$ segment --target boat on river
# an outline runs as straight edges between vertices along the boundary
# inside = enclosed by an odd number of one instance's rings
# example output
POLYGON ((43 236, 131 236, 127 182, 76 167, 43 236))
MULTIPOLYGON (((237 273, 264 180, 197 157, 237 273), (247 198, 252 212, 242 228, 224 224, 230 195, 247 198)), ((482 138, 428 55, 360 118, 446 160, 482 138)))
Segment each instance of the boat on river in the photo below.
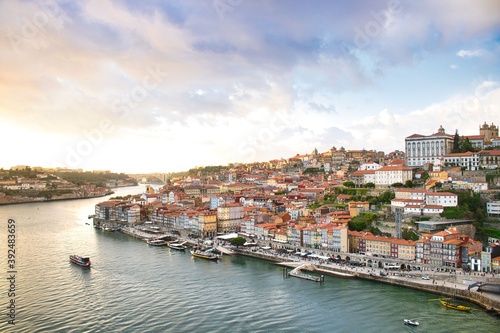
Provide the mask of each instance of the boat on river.
POLYGON ((450 302, 444 299, 438 299, 441 304, 445 307, 457 310, 464 311, 470 311, 471 309, 471 307, 466 306, 450 302))
POLYGON ((187 242, 180 242, 182 243, 174 242, 168 242, 167 245, 168 247, 176 250, 183 251, 187 249, 187 246, 184 244, 187 242))
POLYGON ((154 239, 147 239, 146 241, 148 245, 157 246, 162 246, 167 245, 167 241, 162 239, 156 239, 152 238, 154 239))
POLYGON ((91 262, 89 256, 70 255, 69 257, 71 262, 79 266, 84 267, 89 267, 91 266, 91 262))
POLYGON ((408 319, 404 319, 404 323, 405 325, 414 326, 419 326, 419 322, 414 320, 408 319))
POLYGON ((107 231, 113 232, 115 231, 119 231, 121 230, 121 226, 109 226, 105 224, 104 223, 101 227, 102 230, 107 231))
POLYGON ((205 251, 197 249, 194 249, 190 251, 192 255, 192 256, 196 257, 215 261, 221 258, 221 255, 216 254, 210 251, 205 251))

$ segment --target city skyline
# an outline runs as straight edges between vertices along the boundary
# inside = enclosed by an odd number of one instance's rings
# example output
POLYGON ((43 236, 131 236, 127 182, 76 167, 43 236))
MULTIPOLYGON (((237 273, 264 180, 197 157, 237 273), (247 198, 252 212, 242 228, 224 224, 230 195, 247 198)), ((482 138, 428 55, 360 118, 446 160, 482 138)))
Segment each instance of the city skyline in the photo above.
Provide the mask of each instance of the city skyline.
POLYGON ((499 71, 500 36, 499 3, 495 1, 424 1, 417 3, 402 0, 380 1, 331 2, 215 0, 205 1, 153 1, 137 3, 133 1, 87 1, 79 3, 51 0, 39 2, 3 1, 0 5, 1 56, 0 97, 1 168, 23 165, 107 170, 130 173, 183 171, 196 166, 255 162, 290 157, 317 149, 321 153, 333 147, 385 151, 404 150, 405 137, 415 134, 430 135, 442 125, 448 134, 477 135, 483 122, 499 124, 500 86, 499 71))

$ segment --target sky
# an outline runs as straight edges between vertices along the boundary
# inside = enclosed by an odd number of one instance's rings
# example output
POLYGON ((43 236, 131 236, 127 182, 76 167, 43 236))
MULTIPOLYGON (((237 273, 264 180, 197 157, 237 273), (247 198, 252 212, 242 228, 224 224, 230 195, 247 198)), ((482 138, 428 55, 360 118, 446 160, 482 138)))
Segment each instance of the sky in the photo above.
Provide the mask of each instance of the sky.
POLYGON ((385 151, 404 150, 404 138, 413 134, 431 135, 442 125, 448 134, 477 135, 483 122, 500 124, 500 1, 423 0, 298 1, 221 0, 146 1, 56 0, 24 1, 2 0, 0 6, 0 167, 7 168, 17 165, 76 168, 131 173, 183 171, 198 166, 265 161, 336 148, 385 151))

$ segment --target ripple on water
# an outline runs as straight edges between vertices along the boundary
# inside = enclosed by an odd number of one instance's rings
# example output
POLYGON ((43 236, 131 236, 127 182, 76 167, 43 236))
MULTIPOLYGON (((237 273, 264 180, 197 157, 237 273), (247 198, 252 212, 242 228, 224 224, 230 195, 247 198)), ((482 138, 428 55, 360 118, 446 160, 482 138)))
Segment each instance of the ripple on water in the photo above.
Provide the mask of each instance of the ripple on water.
MULTIPOLYGON (((89 215, 101 199, 70 203, 79 207, 68 206, 63 202, 0 208, 0 230, 5 230, 7 217, 14 216, 20 224, 18 244, 19 252, 17 284, 18 323, 14 329, 0 320, 0 332, 148 332, 153 333, 162 332, 254 332, 404 332, 409 330, 402 323, 403 318, 411 315, 420 321, 419 332, 466 332, 495 331, 499 321, 477 308, 469 314, 443 308, 438 302, 427 301, 437 296, 421 292, 367 281, 325 277, 324 285, 294 278, 285 278, 281 267, 251 258, 225 256, 218 263, 192 258, 190 254, 162 248, 148 246, 142 241, 117 233, 102 233, 85 224, 75 212, 87 211, 89 215), (73 253, 90 254, 94 267, 88 270, 69 264, 68 256, 73 253)), ((7 279, 0 279, 0 288, 6 291, 7 279)), ((3 253, 6 253, 5 243, 0 239, 3 253)))

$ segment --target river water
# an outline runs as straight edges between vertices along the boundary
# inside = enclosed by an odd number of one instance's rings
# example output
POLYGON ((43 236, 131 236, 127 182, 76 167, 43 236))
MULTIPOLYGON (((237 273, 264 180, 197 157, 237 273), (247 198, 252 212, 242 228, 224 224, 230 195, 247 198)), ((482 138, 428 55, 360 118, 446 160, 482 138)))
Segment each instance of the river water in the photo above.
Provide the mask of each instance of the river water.
MULTIPOLYGON (((500 321, 472 303, 473 311, 466 313, 444 308, 435 300, 436 295, 375 282, 355 279, 343 279, 326 276, 324 284, 295 278, 284 277, 282 268, 266 261, 238 256, 225 256, 218 263, 195 258, 189 254, 161 247, 150 247, 145 242, 117 232, 112 233, 94 229, 87 217, 93 213, 95 204, 108 198, 103 198, 0 206, 0 280, 1 332, 260 332, 493 332, 498 330, 500 321), (8 219, 13 219, 15 226, 15 267, 8 267, 8 219), (90 255, 93 266, 90 270, 69 263, 68 256, 73 253, 90 255), (421 324, 415 328, 403 325, 403 318, 417 319, 421 324), (10 323, 8 313, 15 314, 14 326, 10 323)), ((118 189, 114 195, 141 193, 143 186, 118 189)))

